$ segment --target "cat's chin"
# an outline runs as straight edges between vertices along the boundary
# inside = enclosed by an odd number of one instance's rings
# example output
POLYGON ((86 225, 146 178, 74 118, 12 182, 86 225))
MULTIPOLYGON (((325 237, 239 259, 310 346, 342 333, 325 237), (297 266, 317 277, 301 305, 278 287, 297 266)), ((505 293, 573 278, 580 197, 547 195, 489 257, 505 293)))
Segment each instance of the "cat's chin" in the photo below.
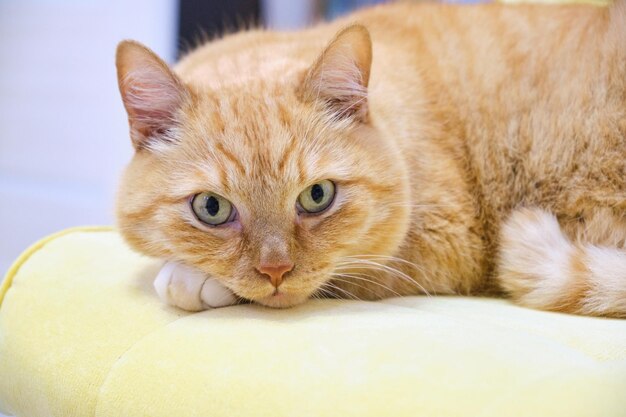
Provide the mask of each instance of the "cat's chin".
POLYGON ((308 295, 287 293, 285 292, 279 292, 271 295, 253 300, 254 302, 268 307, 275 308, 287 308, 295 306, 304 303, 308 299, 308 295))

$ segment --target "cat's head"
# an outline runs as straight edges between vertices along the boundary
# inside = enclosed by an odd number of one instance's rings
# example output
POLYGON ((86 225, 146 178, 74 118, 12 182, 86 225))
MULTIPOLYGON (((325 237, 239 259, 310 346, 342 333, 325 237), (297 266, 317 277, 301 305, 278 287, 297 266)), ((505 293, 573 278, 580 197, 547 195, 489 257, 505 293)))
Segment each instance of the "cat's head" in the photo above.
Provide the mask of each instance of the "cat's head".
POLYGON ((279 79, 248 79, 241 83, 209 87, 190 82, 177 75, 151 51, 135 42, 121 42, 116 54, 120 90, 128 115, 135 154, 123 177, 118 198, 118 225, 126 240, 136 249, 149 255, 182 262, 206 272, 243 297, 271 307, 285 307, 301 303, 323 287, 349 255, 390 255, 402 241, 408 224, 408 189, 406 170, 394 146, 380 134, 368 95, 368 83, 372 57, 370 36, 363 26, 351 26, 338 34, 309 67, 279 79))

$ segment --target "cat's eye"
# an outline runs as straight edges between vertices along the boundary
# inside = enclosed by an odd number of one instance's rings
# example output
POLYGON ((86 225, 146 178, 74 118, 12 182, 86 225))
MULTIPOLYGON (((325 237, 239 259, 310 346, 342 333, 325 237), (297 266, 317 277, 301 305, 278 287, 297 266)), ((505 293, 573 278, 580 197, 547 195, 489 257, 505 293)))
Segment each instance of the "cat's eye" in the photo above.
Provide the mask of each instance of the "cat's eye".
POLYGON ((229 201, 217 194, 208 192, 204 192, 195 195, 191 202, 192 209, 197 218, 204 223, 214 226, 226 223, 233 220, 235 211, 232 205, 229 201))
POLYGON ((320 213, 329 207, 333 201, 335 194, 335 186, 333 182, 329 180, 322 180, 308 187, 299 195, 298 200, 299 207, 305 212, 310 213, 320 213))

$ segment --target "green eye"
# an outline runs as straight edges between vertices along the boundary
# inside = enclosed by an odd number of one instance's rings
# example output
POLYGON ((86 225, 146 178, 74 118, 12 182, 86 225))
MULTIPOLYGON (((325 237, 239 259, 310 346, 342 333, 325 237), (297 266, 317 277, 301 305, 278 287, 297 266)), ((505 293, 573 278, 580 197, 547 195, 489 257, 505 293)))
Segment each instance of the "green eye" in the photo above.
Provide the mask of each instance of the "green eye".
POLYGON ((232 204, 224 198, 216 194, 208 192, 204 192, 195 195, 190 203, 193 211, 199 220, 207 224, 215 226, 231 221, 234 210, 232 204))
POLYGON ((328 208, 334 199, 335 191, 335 186, 333 182, 329 180, 323 180, 308 187, 298 196, 298 203, 305 212, 312 213, 319 213, 328 208))

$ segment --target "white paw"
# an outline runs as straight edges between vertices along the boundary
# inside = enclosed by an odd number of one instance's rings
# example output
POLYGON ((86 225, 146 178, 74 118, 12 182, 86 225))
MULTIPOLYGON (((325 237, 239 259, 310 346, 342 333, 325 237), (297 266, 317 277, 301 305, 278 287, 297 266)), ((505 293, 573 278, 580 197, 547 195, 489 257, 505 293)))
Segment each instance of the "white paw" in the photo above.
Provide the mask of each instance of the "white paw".
POLYGON ((237 300, 232 292, 216 280, 207 276, 202 272, 175 262, 168 262, 163 265, 154 282, 155 289, 160 298, 167 304, 189 311, 199 311, 214 308, 227 306, 235 304, 237 300))

